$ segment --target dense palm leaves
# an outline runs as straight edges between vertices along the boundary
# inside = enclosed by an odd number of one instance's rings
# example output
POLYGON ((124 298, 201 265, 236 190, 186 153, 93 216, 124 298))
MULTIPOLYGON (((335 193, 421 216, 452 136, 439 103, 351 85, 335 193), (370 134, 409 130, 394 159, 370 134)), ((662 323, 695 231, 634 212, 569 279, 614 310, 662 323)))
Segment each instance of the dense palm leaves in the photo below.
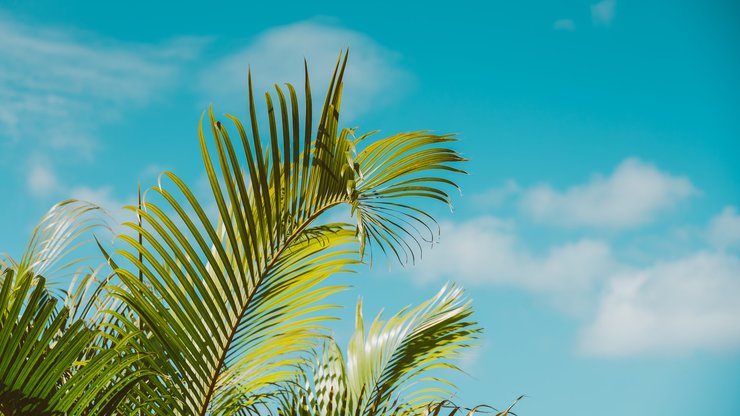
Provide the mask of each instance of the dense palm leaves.
POLYGON ((283 393, 283 403, 277 414, 283 416, 342 416, 419 415, 428 410, 429 403, 439 402, 450 396, 445 384, 429 375, 436 369, 451 367, 450 360, 457 357, 479 331, 473 322, 467 320, 471 313, 470 304, 464 300, 460 289, 454 287, 443 289, 434 297, 416 308, 402 311, 385 322, 379 314, 366 332, 362 312, 362 304, 358 302, 355 332, 350 341, 346 361, 334 342, 328 342, 308 373, 314 374, 311 380, 306 375, 283 393))
POLYGON ((341 288, 320 284, 331 274, 345 270, 359 260, 356 243, 375 242, 398 253, 414 253, 408 238, 425 238, 415 231, 420 225, 429 229, 427 216, 402 201, 411 197, 428 197, 447 201, 447 193, 431 185, 447 181, 428 172, 453 169, 449 164, 463 160, 454 152, 437 146, 452 139, 423 132, 392 136, 355 151, 366 137, 354 139, 353 131, 337 129, 345 59, 337 64, 314 135, 310 87, 306 76, 305 115, 300 121, 297 94, 289 84, 286 93, 276 87, 277 109, 268 93, 266 99, 270 139, 262 141, 250 82, 249 95, 251 129, 246 130, 238 119, 227 115, 240 140, 235 144, 225 126, 209 112, 207 122, 213 140, 210 146, 201 122, 200 141, 204 163, 218 215, 214 225, 200 201, 176 175, 165 173, 161 185, 152 189, 139 212, 144 225, 126 224, 144 237, 142 245, 133 237, 122 236, 131 248, 117 252, 143 274, 143 281, 126 267, 115 270, 126 285, 115 293, 140 316, 149 335, 146 346, 157 355, 171 394, 163 408, 178 414, 232 414, 253 404, 264 390, 291 377, 294 366, 302 361, 301 354, 314 345, 328 306, 320 301, 341 288), (358 220, 357 224, 318 224, 317 218, 339 204, 351 204, 358 220))
MULTIPOLYGON (((99 283, 93 270, 70 293, 60 309, 46 291, 43 277, 56 255, 80 236, 90 224, 58 220, 54 236, 42 243, 44 255, 0 264, 2 275, 0 343, 2 350, 0 412, 12 414, 10 406, 38 406, 38 411, 97 414, 218 415, 250 414, 271 408, 270 399, 297 375, 312 351, 324 342, 323 322, 332 317, 326 299, 343 287, 324 283, 331 274, 353 269, 373 246, 403 262, 415 261, 425 241, 434 240, 434 220, 418 207, 418 198, 450 203, 446 189, 455 184, 445 177, 463 158, 446 147, 455 138, 422 131, 398 134, 375 140, 372 134, 356 137, 354 130, 338 128, 346 55, 338 61, 316 126, 307 71, 302 106, 291 84, 265 95, 267 130, 258 125, 255 98, 249 81, 249 127, 227 114, 228 127, 209 110, 199 125, 200 146, 211 196, 197 196, 179 177, 166 171, 134 211, 140 221, 123 224, 130 230, 119 236, 119 248, 113 252, 99 245, 114 272, 99 283), (327 223, 325 214, 341 204, 351 207, 355 223, 327 223), (29 375, 29 365, 50 369, 29 375)), ((315 381, 323 396, 340 398, 341 408, 322 400, 321 414, 381 415, 420 412, 424 405, 447 394, 443 383, 419 376, 440 367, 447 367, 478 331, 469 320, 470 307, 455 287, 415 309, 405 311, 386 322, 374 321, 366 337, 359 308, 358 330, 351 343, 347 363, 333 344, 328 343, 321 362, 342 380, 334 391, 315 381), (415 391, 401 393, 400 387, 412 381, 419 383, 415 391)), ((80 218, 86 209, 81 205, 66 218, 80 218)), ((299 409, 281 409, 286 415, 299 409)))
POLYGON ((95 348, 94 342, 99 333, 80 320, 69 323, 70 311, 65 307, 57 308, 57 300, 47 294, 44 278, 28 275, 15 279, 14 271, 5 271, 0 292, 0 303, 9 306, 0 317, 0 369, 3 381, 0 385, 0 412, 5 415, 50 414, 76 415, 89 414, 107 414, 113 411, 137 380, 147 376, 146 370, 135 373, 126 370, 141 358, 126 345, 125 339, 105 349, 95 348))
POLYGON ((152 373, 145 370, 135 373, 127 370, 142 358, 129 346, 127 338, 107 339, 101 329, 105 319, 95 311, 106 309, 97 296, 101 285, 95 281, 95 273, 76 273, 75 278, 81 277, 82 281, 72 285, 61 308, 57 299, 47 291, 45 274, 56 275, 76 264, 77 260, 64 263, 70 252, 84 242, 80 239, 89 228, 96 225, 94 218, 84 215, 95 208, 87 204, 72 202, 65 202, 54 207, 34 232, 29 247, 18 263, 6 255, 0 262, 0 415, 46 415, 56 414, 73 415, 111 413, 138 381, 152 373))

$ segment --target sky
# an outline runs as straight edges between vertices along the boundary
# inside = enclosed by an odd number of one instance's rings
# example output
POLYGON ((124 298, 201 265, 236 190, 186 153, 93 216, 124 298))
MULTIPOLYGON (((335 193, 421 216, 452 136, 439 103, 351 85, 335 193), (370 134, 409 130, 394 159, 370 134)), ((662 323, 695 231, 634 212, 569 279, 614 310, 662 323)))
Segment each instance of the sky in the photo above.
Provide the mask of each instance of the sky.
POLYGON ((246 115, 246 69, 251 68, 258 91, 286 81, 300 85, 303 58, 307 59, 316 91, 322 88, 341 49, 350 47, 342 125, 380 134, 426 129, 460 136, 454 147, 469 159, 452 212, 447 207, 429 206, 442 226, 439 240, 417 264, 403 267, 382 259, 343 281, 354 287, 336 300, 347 305, 335 330, 339 340, 348 338, 354 300, 362 296, 369 317, 384 307, 386 315, 429 298, 448 280, 462 284, 473 301, 475 317, 485 330, 479 346, 461 362, 466 374, 451 376, 459 388, 456 403, 505 406, 521 394, 528 396, 516 406, 520 415, 585 415, 740 414, 740 153, 740 6, 734 1, 665 1, 603 0, 444 2, 303 2, 272 4, 206 2, 57 2, 0 0, 0 250, 18 256, 38 220, 55 202, 68 198, 88 199, 113 211, 135 201, 137 183, 152 187, 161 171, 172 170, 196 188, 205 186, 197 142, 197 120, 210 103, 218 114, 246 115))

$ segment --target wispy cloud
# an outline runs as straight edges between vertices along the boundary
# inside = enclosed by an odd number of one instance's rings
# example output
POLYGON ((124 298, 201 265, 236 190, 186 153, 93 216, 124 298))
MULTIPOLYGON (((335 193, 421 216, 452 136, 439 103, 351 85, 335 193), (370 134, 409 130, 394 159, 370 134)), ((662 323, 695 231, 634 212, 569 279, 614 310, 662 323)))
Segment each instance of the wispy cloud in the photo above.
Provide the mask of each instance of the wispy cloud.
POLYGON ((93 187, 84 185, 71 186, 63 182, 58 176, 51 162, 45 157, 34 156, 28 169, 27 186, 32 195, 44 200, 55 200, 76 199, 92 203, 102 208, 111 215, 115 223, 131 220, 133 216, 131 212, 121 209, 125 205, 132 205, 136 203, 136 195, 130 195, 125 198, 119 198, 113 186, 105 185, 93 187))
POLYGON ((56 174, 50 164, 51 162, 46 158, 41 156, 37 156, 32 158, 27 168, 27 172, 26 184, 31 193, 35 196, 40 197, 45 197, 57 191, 60 185, 56 174))
POLYGON ((72 28, 59 28, 25 21, 0 9, 0 48, 4 57, 0 60, 0 100, 3 104, 0 110, 0 173, 7 178, 6 186, 13 184, 37 199, 40 204, 73 197, 96 202, 122 219, 120 207, 126 200, 117 198, 111 187, 91 187, 72 183, 60 173, 66 167, 80 162, 93 163, 95 154, 103 144, 98 136, 106 125, 122 118, 133 109, 145 107, 178 86, 186 63, 198 55, 208 40, 204 38, 181 37, 155 44, 134 44, 106 38, 72 28))
POLYGON ((657 215, 698 192, 687 178, 660 171, 654 165, 632 158, 622 162, 609 177, 594 175, 588 183, 571 187, 563 191, 559 191, 548 185, 542 185, 526 190, 521 201, 521 208, 538 222, 562 226, 579 226, 617 228, 633 227, 643 225, 653 220, 657 215))
POLYGON ((502 186, 488 189, 488 190, 472 195, 471 200, 477 206, 481 208, 488 208, 500 206, 517 196, 522 192, 520 185, 512 179, 507 179, 502 186))
POLYGON ((312 85, 312 91, 315 97, 322 97, 337 59, 341 50, 351 49, 344 89, 350 92, 343 101, 343 113, 351 119, 370 110, 375 106, 384 104, 398 97, 413 79, 399 64, 400 55, 380 45, 364 34, 348 29, 318 21, 305 21, 272 29, 259 35, 245 47, 230 55, 205 70, 201 79, 202 94, 209 101, 224 103, 229 108, 242 108, 246 99, 247 81, 247 67, 251 66, 254 86, 257 91, 274 91, 274 83, 281 85, 286 82, 292 83, 300 91, 303 85, 303 58, 307 59, 312 85))
POLYGON ((575 31, 576 28, 575 23, 572 19, 559 19, 554 22, 553 27, 555 30, 570 31, 575 31))
POLYGON ((71 188, 68 192, 69 192, 71 198, 90 202, 110 211, 115 211, 127 204, 134 204, 135 202, 133 198, 129 198, 125 201, 117 199, 114 195, 114 189, 110 186, 104 186, 96 188, 93 188, 85 186, 71 188))
POLYGON ((605 26, 609 26, 613 21, 615 17, 616 7, 616 0, 603 0, 591 6, 591 12, 592 20, 595 25, 605 26))
POLYGON ((0 10, 0 48, 3 52, 3 58, 0 62, 0 100, 4 103, 0 112, 0 150, 13 151, 16 157, 32 144, 35 151, 68 151, 78 158, 91 157, 97 146, 95 136, 100 125, 120 117, 129 109, 144 105, 175 84, 183 63, 204 46, 205 39, 189 38, 174 39, 157 45, 129 44, 70 29, 61 29, 23 22, 11 15, 0 10))

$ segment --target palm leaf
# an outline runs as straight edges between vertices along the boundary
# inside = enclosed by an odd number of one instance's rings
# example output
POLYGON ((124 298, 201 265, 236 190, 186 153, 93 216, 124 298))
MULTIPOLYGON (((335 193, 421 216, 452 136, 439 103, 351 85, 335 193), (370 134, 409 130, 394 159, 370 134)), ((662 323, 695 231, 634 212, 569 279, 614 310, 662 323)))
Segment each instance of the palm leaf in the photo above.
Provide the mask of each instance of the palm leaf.
MULTIPOLYGON (((78 263, 78 259, 59 264, 85 241, 87 231, 99 224, 96 218, 85 215, 98 209, 90 204, 73 201, 66 201, 53 207, 34 231, 27 251, 18 262, 6 256, 0 271, 0 411, 4 414, 59 414, 72 415, 96 413, 116 407, 117 403, 147 372, 135 373, 128 371, 141 357, 132 353, 125 338, 109 344, 104 350, 95 346, 100 334, 93 319, 88 319, 92 296, 80 295, 89 292, 93 284, 85 284, 86 289, 71 291, 65 299, 64 306, 58 307, 59 300, 47 289, 47 280, 41 273, 59 274, 78 263)), ((92 283, 95 273, 90 273, 82 279, 92 283)))
POLYGON ((283 393, 277 414, 285 416, 332 416, 349 415, 366 416, 423 414, 429 405, 449 397, 448 384, 428 375, 441 368, 456 368, 450 362, 475 340, 479 331, 476 324, 468 320, 471 313, 470 303, 464 299, 461 289, 454 287, 445 287, 435 297, 412 309, 404 310, 383 322, 380 313, 366 331, 362 313, 362 303, 358 301, 355 333, 349 342, 346 363, 334 342, 328 343, 312 368, 313 379, 295 383, 283 393))
POLYGON ((59 280, 87 258, 84 257, 73 257, 74 253, 91 241, 89 230, 106 226, 100 215, 88 215, 99 210, 97 206, 86 202, 74 200, 65 200, 53 206, 34 229, 30 240, 21 258, 17 261, 6 254, 0 255, 0 269, 14 269, 17 275, 24 275, 29 273, 35 276, 54 276, 59 280))
POLYGON ((445 400, 428 405, 424 412, 424 416, 440 416, 444 415, 451 416, 460 415, 473 416, 481 414, 492 414, 495 416, 518 416, 512 410, 525 396, 521 395, 505 410, 500 411, 489 405, 479 405, 472 408, 466 408, 455 404, 449 400, 445 400))
POLYGON ((271 95, 266 93, 269 135, 264 142, 258 125, 250 75, 249 96, 250 134, 236 117, 227 115, 237 133, 238 141, 232 140, 225 125, 209 111, 205 124, 201 119, 199 134, 202 157, 218 217, 212 220, 201 202, 180 178, 166 171, 158 186, 150 189, 141 207, 130 207, 141 219, 141 224, 126 223, 142 240, 122 235, 127 247, 117 251, 123 265, 115 270, 125 286, 111 289, 143 322, 149 351, 154 351, 162 382, 169 383, 172 395, 164 409, 176 415, 237 414, 260 400, 259 392, 293 376, 295 365, 303 361, 301 354, 314 346, 330 306, 322 301, 342 287, 321 284, 331 274, 347 270, 359 260, 357 243, 375 242, 400 253, 406 237, 418 238, 413 226, 404 226, 385 213, 399 214, 425 225, 430 219, 419 210, 403 202, 407 197, 426 197, 447 201, 447 194, 431 185, 417 190, 419 184, 448 182, 428 172, 432 170, 450 170, 449 163, 462 160, 455 152, 433 146, 453 139, 421 132, 389 137, 369 146, 353 158, 357 143, 352 130, 337 128, 346 56, 338 62, 314 134, 310 85, 306 74, 304 122, 300 122, 297 92, 288 84, 286 92, 276 86, 277 111, 271 95), (317 219, 339 204, 350 204, 357 210, 358 224, 318 224, 317 219), (206 138, 204 124, 211 128, 212 144, 206 138))

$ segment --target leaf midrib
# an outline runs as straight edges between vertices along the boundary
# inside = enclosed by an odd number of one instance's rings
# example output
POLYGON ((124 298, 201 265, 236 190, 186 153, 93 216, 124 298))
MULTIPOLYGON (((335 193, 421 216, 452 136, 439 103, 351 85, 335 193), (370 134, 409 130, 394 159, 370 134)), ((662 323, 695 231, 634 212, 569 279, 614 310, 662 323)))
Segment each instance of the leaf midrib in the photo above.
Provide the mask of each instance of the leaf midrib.
POLYGON ((234 338, 237 332, 244 315, 251 302, 253 296, 258 290, 263 278, 270 270, 274 265, 277 260, 290 245, 312 222, 329 209, 347 201, 339 200, 330 203, 319 209, 305 220, 288 238, 261 272, 245 302, 229 332, 228 337, 211 378, 208 389, 199 414, 201 416, 205 416, 216 389, 218 379, 221 374, 221 369, 224 364, 234 338))

